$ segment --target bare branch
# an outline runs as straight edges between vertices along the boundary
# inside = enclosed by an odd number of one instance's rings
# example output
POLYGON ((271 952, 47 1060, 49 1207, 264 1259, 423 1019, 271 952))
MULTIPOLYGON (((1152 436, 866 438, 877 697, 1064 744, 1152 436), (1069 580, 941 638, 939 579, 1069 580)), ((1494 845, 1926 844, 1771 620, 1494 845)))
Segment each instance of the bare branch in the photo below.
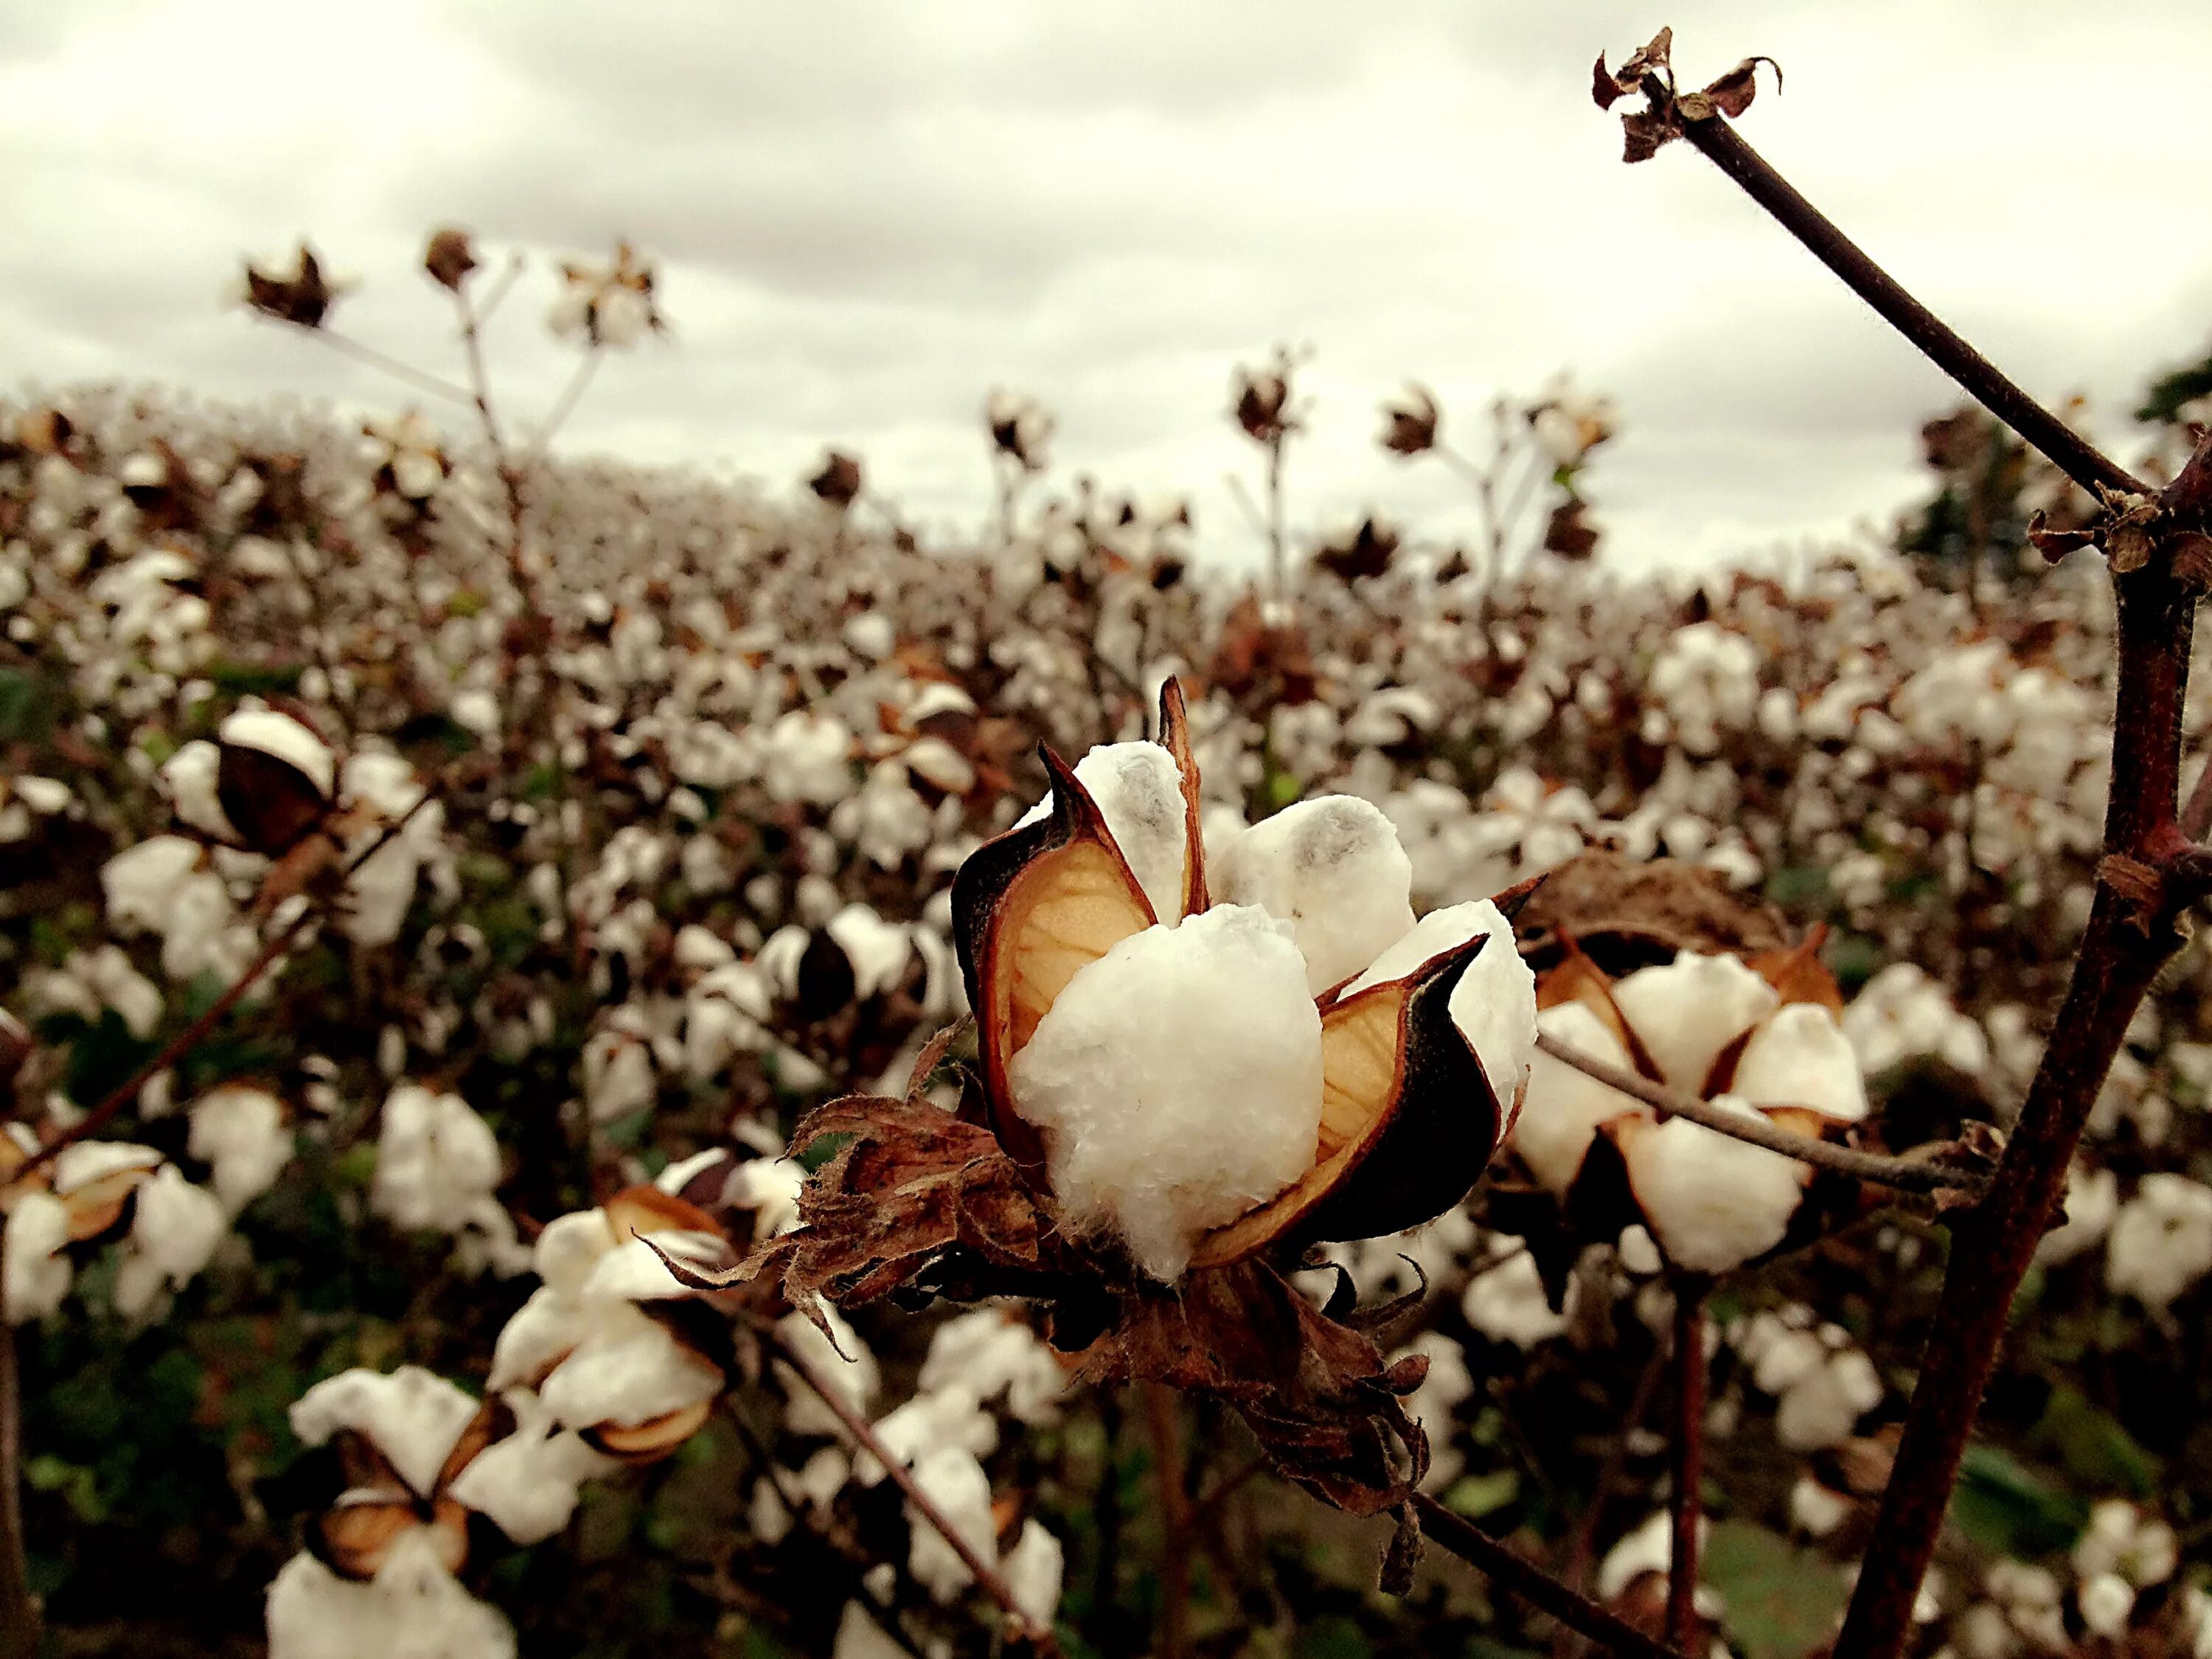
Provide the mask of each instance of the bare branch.
POLYGON ((1541 1051, 1660 1112, 1664 1116, 1680 1116, 1719 1133, 1813 1165, 1898 1190, 1924 1193, 1963 1192, 1978 1197, 1985 1183, 1970 1172, 1934 1163, 1868 1153, 1781 1128, 1765 1117, 1730 1112, 1571 1047, 1548 1034, 1539 1032, 1537 1042, 1541 1051))

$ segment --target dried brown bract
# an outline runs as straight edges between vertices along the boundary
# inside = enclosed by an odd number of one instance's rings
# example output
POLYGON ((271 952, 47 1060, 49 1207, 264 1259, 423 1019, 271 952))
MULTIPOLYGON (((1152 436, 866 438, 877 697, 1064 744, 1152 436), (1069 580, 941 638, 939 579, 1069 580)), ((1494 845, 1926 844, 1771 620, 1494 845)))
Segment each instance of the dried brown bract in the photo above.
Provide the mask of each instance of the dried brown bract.
POLYGON ((276 320, 310 330, 323 327, 334 304, 349 285, 329 279, 314 252, 304 241, 298 246, 291 270, 266 270, 249 261, 244 271, 244 301, 250 309, 276 320))
POLYGON ((469 233, 455 227, 444 227, 434 232, 428 240, 422 264, 427 274, 441 286, 458 294, 466 278, 478 265, 469 233))
POLYGON ((1382 405, 1383 428, 1377 440, 1384 449, 1402 457, 1411 458, 1433 449, 1439 441, 1441 410, 1432 392, 1419 383, 1410 383, 1400 399, 1382 405))
POLYGON ((1671 59, 1672 28, 1663 28, 1649 42, 1610 71, 1601 52, 1594 69, 1593 96, 1600 109, 1609 109, 1620 98, 1640 92, 1646 95, 1646 108, 1621 114, 1626 140, 1624 160, 1632 163, 1650 159, 1661 147, 1682 135, 1685 123, 1743 115, 1756 96, 1755 68, 1763 62, 1774 70, 1778 89, 1781 83, 1781 69, 1770 57, 1750 57, 1697 92, 1678 91, 1671 59))
POLYGON ((863 473, 860 461, 842 451, 830 450, 821 468, 807 480, 807 487, 817 498, 841 512, 849 508, 863 490, 863 473))

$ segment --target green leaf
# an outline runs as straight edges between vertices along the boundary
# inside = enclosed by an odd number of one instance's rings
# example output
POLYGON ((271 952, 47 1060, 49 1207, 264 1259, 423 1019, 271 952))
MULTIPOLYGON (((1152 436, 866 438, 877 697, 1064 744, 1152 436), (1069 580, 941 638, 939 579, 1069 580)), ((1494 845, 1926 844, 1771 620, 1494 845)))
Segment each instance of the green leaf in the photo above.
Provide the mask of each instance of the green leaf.
POLYGON ((2136 1498, 2148 1498, 2159 1487, 2160 1461, 2140 1445, 2117 1420, 2072 1388, 2062 1387, 2054 1391, 2040 1420, 2030 1432, 2027 1443, 2031 1449, 2053 1458, 2084 1487, 2099 1490, 2118 1489, 2136 1498))
POLYGON ((2081 1498, 2054 1490, 2006 1451, 1979 1443, 1968 1446, 1962 1461, 1961 1476, 1953 1500, 1952 1519, 1974 1542, 1998 1553, 2031 1558, 2069 1546, 2087 1522, 2087 1508, 2081 1498))
POLYGON ((1472 1519, 1479 1519, 1514 1502, 1518 1498, 1520 1481, 1517 1470, 1503 1468, 1483 1474, 1465 1476, 1452 1485, 1446 1492, 1442 1501, 1455 1512, 1472 1519))
POLYGON ((1835 1565, 1816 1553, 1797 1549, 1782 1536, 1747 1520, 1730 1518, 1713 1526, 1701 1556, 1701 1577, 1726 1598, 1726 1629, 1746 1659, 1800 1659, 1829 1642, 1847 1600, 1847 1589, 1835 1565))

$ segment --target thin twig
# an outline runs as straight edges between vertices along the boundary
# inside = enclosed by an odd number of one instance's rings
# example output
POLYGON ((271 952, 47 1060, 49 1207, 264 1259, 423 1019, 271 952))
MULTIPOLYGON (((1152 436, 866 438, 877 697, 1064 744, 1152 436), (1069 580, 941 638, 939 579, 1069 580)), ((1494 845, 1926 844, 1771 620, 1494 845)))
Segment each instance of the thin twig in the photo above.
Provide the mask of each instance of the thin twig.
MULTIPOLYGON (((43 1144, 14 1172, 17 1178, 40 1169, 70 1146, 95 1134, 136 1099, 148 1080, 187 1056, 283 955, 319 911, 310 902, 265 943, 240 974, 213 1003, 77 1121, 43 1144)), ((393 839, 438 795, 437 780, 433 781, 404 814, 386 825, 362 852, 343 866, 340 885, 393 839)))
POLYGON ((1688 1652, 1695 1634, 1701 1519, 1700 1485, 1702 1478, 1706 1370, 1702 1278, 1684 1274, 1674 1278, 1672 1361, 1674 1382, 1674 1415, 1670 1439, 1670 1516, 1671 1546, 1666 1630, 1669 1644, 1688 1652))
MULTIPOLYGON (((2148 487, 2051 414, 1917 300, 1772 168, 1724 117, 1684 121, 1686 137, 1917 349, 1995 416, 2094 495, 2102 488, 2133 494, 2148 493, 2148 487)), ((1648 76, 1644 88, 1657 106, 1671 96, 1662 82, 1648 76)))
POLYGON ((1575 1048, 1549 1034, 1539 1032, 1536 1046, 1547 1054, 1668 1116, 1680 1116, 1719 1133, 1836 1173, 1899 1190, 1924 1193, 1961 1192, 1978 1195, 1986 1183, 1972 1173, 1942 1164, 1868 1153, 1781 1128, 1762 1115, 1733 1113, 1575 1048))
MULTIPOLYGON (((1656 1346, 1642 1371, 1626 1412, 1613 1436, 1587 1502, 1576 1519, 1560 1578, 1577 1593, 1586 1593, 1595 1554, 1594 1543, 1607 1509, 1626 1468, 1631 1441, 1644 1422, 1668 1358, 1664 1350, 1656 1346)), ((1575 1632, 1563 1625, 1551 1648, 1553 1659, 1567 1659, 1575 1632)))
POLYGON ((760 1321, 755 1325, 763 1342, 820 1399, 861 1449, 875 1457, 918 1516, 944 1538, 978 1585, 1005 1613, 1016 1635, 1042 1656, 1056 1655, 1059 1651, 1053 1631, 1031 1620, 997 1570, 981 1559, 972 1545, 922 1489, 902 1462, 885 1446, 871 1425, 770 1324, 760 1321))
POLYGON ((1555 1579, 1501 1541, 1424 1492, 1413 1498, 1425 1537, 1485 1574, 1492 1582, 1584 1636, 1628 1659, 1682 1659, 1678 1652, 1555 1579))
POLYGON ((485 439, 492 452, 496 466, 503 470, 509 465, 509 458, 494 405, 487 367, 483 351, 481 316, 465 292, 457 287, 453 291, 453 301, 459 316, 471 396, 485 439))
MULTIPOLYGON (((28 1587, 26 1541, 21 1516, 20 1492, 21 1472, 21 1392, 16 1328, 0 1316, 0 1659, 33 1659, 39 1649, 39 1612, 28 1587)), ((0 1233, 4 1233, 5 1219, 0 1217, 0 1233)))
POLYGON ((533 463, 544 458, 552 439, 576 406, 596 374, 605 354, 605 349, 596 343, 588 348, 565 386, 541 423, 530 445, 527 459, 533 463))
POLYGON ((330 348, 432 395, 467 404, 474 401, 466 387, 420 369, 368 344, 324 327, 302 331, 330 348))

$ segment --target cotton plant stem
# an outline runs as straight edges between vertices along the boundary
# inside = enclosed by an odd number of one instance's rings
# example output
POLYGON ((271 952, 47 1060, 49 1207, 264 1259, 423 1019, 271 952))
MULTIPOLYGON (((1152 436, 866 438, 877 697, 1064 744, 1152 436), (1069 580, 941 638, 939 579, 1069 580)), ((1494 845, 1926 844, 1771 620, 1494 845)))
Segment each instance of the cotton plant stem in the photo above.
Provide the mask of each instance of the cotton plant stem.
POLYGON ((1489 1534, 1428 1495, 1417 1493, 1413 1500, 1426 1538, 1477 1569, 1492 1581, 1565 1626, 1625 1659, 1683 1659, 1680 1654, 1550 1576, 1489 1534))
POLYGON ((1764 1116, 1731 1112, 1571 1047, 1550 1034, 1540 1032, 1536 1045, 1544 1053, 1668 1116, 1680 1116, 1719 1133, 1838 1174, 1899 1190, 1923 1193, 1960 1192, 1978 1195, 1984 1181, 1969 1172, 1930 1163, 1868 1153, 1781 1128, 1764 1116))
POLYGON ((1671 1548, 1666 1629, 1668 1644, 1686 1652, 1690 1651, 1697 1622, 1696 1595, 1699 1566, 1704 1426, 1706 1385, 1705 1326, 1703 1306, 1705 1285, 1702 1278, 1687 1274, 1676 1277, 1672 1333, 1674 1415, 1670 1442, 1670 1519, 1671 1548))
MULTIPOLYGON (((240 975, 212 1004, 76 1122, 44 1143, 15 1171, 18 1179, 49 1163, 68 1146, 94 1135, 135 1100, 148 1080, 186 1057, 267 973, 318 914, 318 907, 310 902, 268 940, 240 975)), ((341 878, 350 876, 398 835, 439 793, 434 782, 403 816, 387 824, 362 853, 346 864, 341 878)))
POLYGON ((466 405, 474 402, 469 389, 417 368, 372 346, 326 328, 314 327, 303 331, 338 352, 421 391, 466 405))
MULTIPOLYGON (((1627 1461, 1631 1438, 1643 1424, 1655 1396, 1668 1356, 1656 1346, 1641 1373, 1626 1413, 1612 1440, 1587 1502, 1575 1522, 1561 1576, 1565 1583, 1578 1593, 1586 1594, 1595 1556, 1595 1541, 1608 1504, 1620 1485, 1627 1461)), ((1563 1625, 1551 1648, 1553 1659, 1565 1659, 1573 1649, 1574 1632, 1563 1625)))
MULTIPOLYGON (((2211 856, 2186 833, 2178 813, 2183 712, 2197 594, 2175 576, 2171 560, 2177 534, 2193 529, 2212 503, 2212 440, 2161 493, 2148 556, 2128 574, 2114 573, 2118 682, 2102 858, 2091 914, 2062 1006, 2014 1130, 1983 1201, 1955 1215, 1945 1279, 1887 1487, 1833 1654, 1835 1659, 1899 1659, 1912 1635, 1911 1616, 2021 1280, 2063 1195, 2066 1176, 2085 1123, 2139 1003, 2180 942, 2179 915, 2204 894, 2211 856)), ((1890 323, 1990 411, 2086 489, 2144 495, 2146 487, 2037 404, 1892 279, 1757 155, 1723 118, 1685 122, 1685 136, 1890 323)), ((1656 76, 1643 84, 1656 108, 1672 94, 1656 76)))
POLYGON ((769 1324, 757 1326, 762 1339, 836 1417, 860 1447, 873 1455, 903 1495, 917 1517, 943 1537, 985 1594, 1001 1608, 1015 1634, 1039 1655, 1055 1656, 1060 1651, 1051 1629, 1031 1621, 996 1568, 986 1562, 917 1483, 903 1462, 885 1446, 866 1419, 769 1324))
MULTIPOLYGON (((2042 406, 1907 291, 1769 165, 1723 117, 1684 121, 1685 137, 1895 329, 1977 401, 2094 495, 2101 489, 2140 495, 2149 489, 2042 406)), ((1647 77, 1644 88, 1656 108, 1670 99, 1668 89, 1656 77, 1647 77)))
POLYGON ((1182 1659, 1188 1651, 1191 1549, 1190 1507, 1185 1490, 1182 1438, 1176 1401, 1171 1390, 1152 1382, 1142 1388, 1144 1413, 1160 1511, 1162 1548, 1159 1575, 1161 1600, 1157 1659, 1182 1659))
MULTIPOLYGON (((16 1328, 0 1317, 0 1659, 33 1659, 40 1647, 38 1611, 28 1588, 26 1540, 21 1510, 21 1449, 20 1363, 16 1328)), ((4 1233, 4 1218, 0 1218, 0 1233, 4 1233)))

